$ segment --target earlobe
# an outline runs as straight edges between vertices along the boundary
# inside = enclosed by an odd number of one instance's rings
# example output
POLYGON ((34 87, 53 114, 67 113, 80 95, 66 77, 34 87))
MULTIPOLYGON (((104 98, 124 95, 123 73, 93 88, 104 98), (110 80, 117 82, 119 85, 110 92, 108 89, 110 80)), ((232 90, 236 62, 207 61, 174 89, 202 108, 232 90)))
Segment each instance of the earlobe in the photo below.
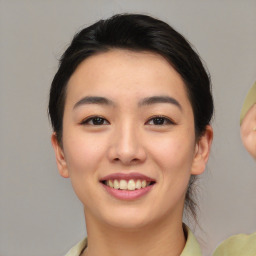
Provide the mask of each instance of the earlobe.
POLYGON ((57 139, 56 133, 54 132, 51 137, 51 142, 55 152, 56 161, 59 172, 62 177, 67 178, 69 177, 69 173, 68 171, 66 162, 63 150, 59 143, 57 139))
POLYGON ((212 142, 213 138, 213 131, 211 126, 209 124, 206 128, 205 133, 201 136, 196 145, 194 158, 191 170, 191 174, 196 175, 202 174, 204 172, 208 160, 212 142))

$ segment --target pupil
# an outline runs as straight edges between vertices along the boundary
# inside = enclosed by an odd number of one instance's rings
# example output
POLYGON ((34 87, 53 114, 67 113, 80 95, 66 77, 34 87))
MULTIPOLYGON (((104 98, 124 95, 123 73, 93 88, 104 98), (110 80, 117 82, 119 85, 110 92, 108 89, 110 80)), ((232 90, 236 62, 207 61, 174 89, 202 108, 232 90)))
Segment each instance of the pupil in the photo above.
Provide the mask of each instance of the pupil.
POLYGON ((154 118, 154 121, 153 121, 155 125, 162 125, 164 122, 164 118, 154 118))
POLYGON ((104 121, 103 118, 98 117, 93 119, 93 124, 96 125, 102 125, 104 121))

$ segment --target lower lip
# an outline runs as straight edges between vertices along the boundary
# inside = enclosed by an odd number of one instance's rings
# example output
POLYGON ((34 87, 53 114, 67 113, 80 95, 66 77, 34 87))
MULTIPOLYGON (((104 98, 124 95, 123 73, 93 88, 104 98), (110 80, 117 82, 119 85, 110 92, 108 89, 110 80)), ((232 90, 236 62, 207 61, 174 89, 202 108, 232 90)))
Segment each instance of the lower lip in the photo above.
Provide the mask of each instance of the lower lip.
POLYGON ((140 198, 146 194, 153 188, 154 184, 146 187, 144 188, 139 189, 135 190, 123 190, 115 189, 105 185, 106 184, 102 184, 108 193, 114 197, 121 200, 135 200, 140 198))

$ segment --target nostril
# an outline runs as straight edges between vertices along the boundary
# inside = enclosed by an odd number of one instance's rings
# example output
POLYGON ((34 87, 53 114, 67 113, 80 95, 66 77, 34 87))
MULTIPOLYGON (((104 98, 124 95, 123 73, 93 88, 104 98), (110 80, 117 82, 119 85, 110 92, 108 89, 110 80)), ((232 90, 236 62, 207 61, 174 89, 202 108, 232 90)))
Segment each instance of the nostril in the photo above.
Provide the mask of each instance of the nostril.
POLYGON ((117 162, 121 162, 126 165, 131 165, 131 164, 133 165, 138 163, 141 161, 137 158, 132 158, 134 159, 126 158, 122 158, 116 157, 118 158, 114 158, 113 161, 114 162, 119 163, 117 162))

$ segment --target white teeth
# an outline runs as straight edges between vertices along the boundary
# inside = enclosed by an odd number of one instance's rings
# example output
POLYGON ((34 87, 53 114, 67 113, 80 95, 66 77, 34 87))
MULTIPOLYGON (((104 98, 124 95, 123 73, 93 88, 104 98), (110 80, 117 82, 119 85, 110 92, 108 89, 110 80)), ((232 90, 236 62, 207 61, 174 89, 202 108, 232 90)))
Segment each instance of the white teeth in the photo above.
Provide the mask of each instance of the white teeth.
POLYGON ((114 187, 115 189, 119 189, 120 185, 119 187, 119 181, 118 180, 114 180, 114 187))
POLYGON ((142 181, 138 180, 136 182, 136 189, 141 189, 141 182, 142 181))
POLYGON ((114 179, 116 180, 108 180, 106 183, 106 185, 112 188, 117 189, 124 190, 128 190, 132 191, 138 189, 144 188, 150 185, 150 182, 145 180, 136 180, 136 182, 135 183, 134 179, 126 180, 120 180, 114 179))
POLYGON ((119 186, 121 190, 126 190, 128 186, 127 181, 125 180, 120 180, 120 186, 119 186))
POLYGON ((112 181, 110 179, 107 183, 108 186, 112 188, 114 188, 114 185, 112 181))
POLYGON ((135 190, 135 183, 133 179, 132 179, 128 181, 128 190, 135 190))
POLYGON ((147 184, 145 180, 143 180, 141 184, 141 187, 144 188, 145 188, 147 184))
POLYGON ((141 181, 139 180, 137 180, 135 185, 136 189, 141 189, 141 181))

